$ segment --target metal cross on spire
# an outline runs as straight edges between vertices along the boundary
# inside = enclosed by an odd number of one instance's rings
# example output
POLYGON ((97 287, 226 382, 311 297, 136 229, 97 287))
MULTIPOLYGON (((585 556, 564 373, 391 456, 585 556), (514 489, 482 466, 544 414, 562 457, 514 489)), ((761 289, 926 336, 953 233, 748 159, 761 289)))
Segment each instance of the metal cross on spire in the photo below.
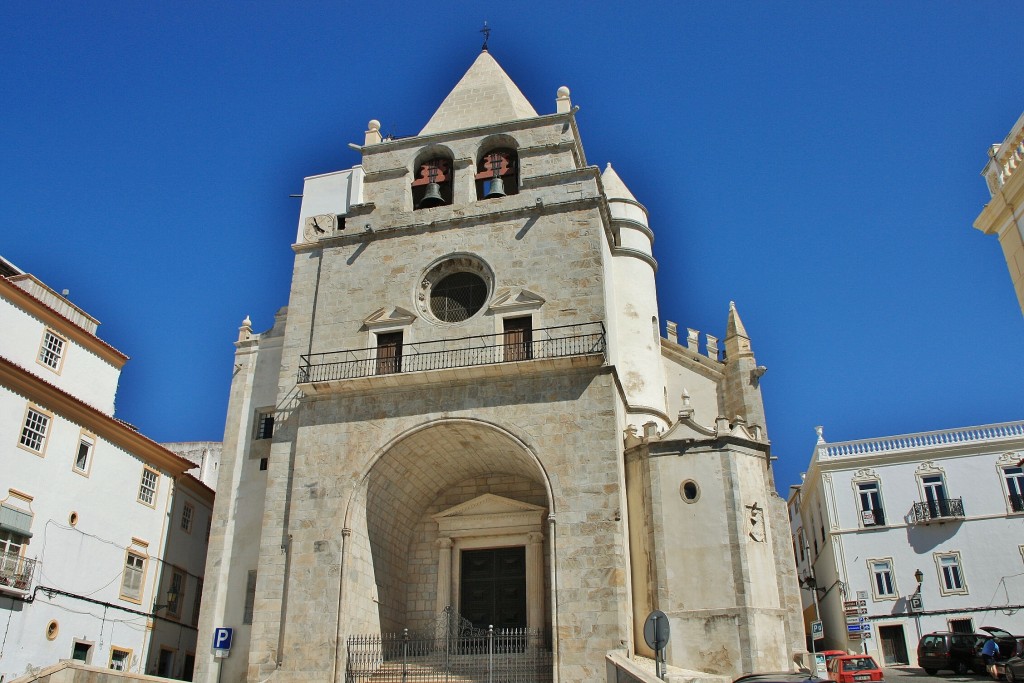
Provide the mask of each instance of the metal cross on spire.
POLYGON ((489 37, 491 30, 488 26, 487 22, 488 21, 484 20, 483 27, 480 31, 484 36, 482 47, 482 51, 487 51, 487 48, 489 37))

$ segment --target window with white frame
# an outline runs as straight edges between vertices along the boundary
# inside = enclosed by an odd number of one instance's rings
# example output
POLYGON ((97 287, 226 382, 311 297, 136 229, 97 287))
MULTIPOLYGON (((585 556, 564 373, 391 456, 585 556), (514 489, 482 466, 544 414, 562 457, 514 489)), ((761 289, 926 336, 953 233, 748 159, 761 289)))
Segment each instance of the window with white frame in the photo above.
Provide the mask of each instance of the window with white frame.
POLYGON ((960 552, 955 552, 935 554, 935 558, 940 580, 940 591, 943 595, 964 594, 968 593, 962 570, 960 552))
POLYGON ((142 587, 145 571, 147 559, 145 556, 129 550, 126 554, 125 564, 123 574, 120 595, 123 599, 129 600, 140 604, 142 596, 142 587))
POLYGON ((21 432, 20 440, 20 444, 26 448, 37 453, 42 454, 44 449, 50 418, 49 416, 33 408, 28 408, 23 428, 21 432))
POLYGON ((1010 509, 1014 512, 1024 512, 1024 467, 1020 466, 1004 467, 1003 472, 1010 509))
POLYGON ((117 671, 128 671, 130 665, 131 655, 131 650, 117 647, 112 647, 111 649, 109 669, 117 671))
POLYGON ((897 596, 895 582, 893 576, 893 564, 891 559, 883 559, 881 560, 869 560, 868 563, 870 569, 872 581, 872 588, 875 599, 895 599, 897 596))
POLYGON ((186 502, 183 507, 181 519, 181 528, 188 533, 191 533, 194 515, 194 508, 191 504, 186 502))
POLYGON ((879 481, 864 481, 856 483, 860 507, 861 523, 864 527, 881 526, 885 525, 885 517, 881 502, 879 481))
POLYGON ((48 329, 44 333, 37 361, 55 371, 59 371, 63 357, 66 344, 66 340, 48 329))
POLYGON ((144 467, 143 470, 137 500, 151 506, 155 506, 155 501, 158 483, 158 473, 154 470, 148 467, 144 467))
POLYGON ((9 569, 13 572, 16 571, 24 545, 27 540, 27 536, 5 529, 0 529, 0 570, 9 569))
POLYGON ((93 438, 87 435, 83 434, 80 438, 79 444, 75 459, 74 469, 81 473, 88 473, 92 453, 94 446, 94 442, 93 438))

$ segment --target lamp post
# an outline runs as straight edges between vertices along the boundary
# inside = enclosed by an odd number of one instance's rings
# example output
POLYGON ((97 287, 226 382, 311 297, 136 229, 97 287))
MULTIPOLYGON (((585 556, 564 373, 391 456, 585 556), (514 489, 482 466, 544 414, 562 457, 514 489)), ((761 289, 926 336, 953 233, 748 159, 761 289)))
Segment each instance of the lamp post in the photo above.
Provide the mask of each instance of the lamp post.
MULTIPOLYGON (((800 580, 801 586, 811 592, 812 597, 815 610, 815 622, 821 621, 816 581, 814 573, 814 564, 810 554, 810 548, 805 537, 804 542, 805 555, 808 559, 808 575, 800 580)), ((811 650, 812 658, 815 662, 815 670, 817 670, 816 649, 816 639, 815 641, 812 625, 811 642, 811 650)))
POLYGON ((166 604, 160 604, 154 603, 152 607, 152 611, 154 614, 161 609, 165 609, 177 604, 177 602, 179 595, 177 590, 172 586, 166 593, 166 604))
POLYGON ((924 575, 921 569, 917 569, 913 575, 917 582, 917 587, 915 593, 911 596, 910 605, 911 610, 915 615, 915 622, 918 639, 920 641, 922 634, 920 622, 920 613, 923 607, 923 603, 921 593, 924 575))

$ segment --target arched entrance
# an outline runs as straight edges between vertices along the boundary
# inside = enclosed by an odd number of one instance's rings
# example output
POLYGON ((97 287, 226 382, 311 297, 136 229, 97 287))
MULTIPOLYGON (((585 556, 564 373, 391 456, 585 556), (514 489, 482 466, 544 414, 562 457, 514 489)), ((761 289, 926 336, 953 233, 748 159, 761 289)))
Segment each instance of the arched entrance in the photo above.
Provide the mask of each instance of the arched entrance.
POLYGON ((438 420, 403 434, 385 447, 365 475, 350 504, 346 522, 348 537, 342 577, 341 637, 356 633, 430 632, 447 606, 460 613, 472 610, 474 620, 518 625, 544 631, 550 631, 550 587, 546 514, 553 509, 547 478, 534 452, 506 430, 478 420, 438 420))

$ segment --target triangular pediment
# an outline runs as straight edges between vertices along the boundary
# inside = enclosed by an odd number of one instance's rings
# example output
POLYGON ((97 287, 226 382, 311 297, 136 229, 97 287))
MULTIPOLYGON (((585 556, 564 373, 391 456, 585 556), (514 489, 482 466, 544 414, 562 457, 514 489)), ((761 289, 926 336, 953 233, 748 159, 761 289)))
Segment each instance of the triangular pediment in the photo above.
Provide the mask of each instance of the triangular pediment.
POLYGON ((417 315, 401 307, 394 307, 392 308, 379 308, 364 320, 364 324, 367 328, 408 325, 415 321, 417 315))
POLYGON ((512 515, 524 513, 542 513, 546 510, 542 507, 488 493, 482 495, 434 515, 434 520, 448 519, 459 517, 493 516, 504 515, 512 515))
POLYGON ((426 135, 524 119, 538 116, 536 111, 511 79, 487 51, 480 54, 466 73, 444 100, 420 133, 426 135))
POLYGON ((526 289, 508 289, 499 291, 490 307, 491 311, 499 312, 509 310, 535 310, 540 308, 546 301, 543 297, 526 289))

